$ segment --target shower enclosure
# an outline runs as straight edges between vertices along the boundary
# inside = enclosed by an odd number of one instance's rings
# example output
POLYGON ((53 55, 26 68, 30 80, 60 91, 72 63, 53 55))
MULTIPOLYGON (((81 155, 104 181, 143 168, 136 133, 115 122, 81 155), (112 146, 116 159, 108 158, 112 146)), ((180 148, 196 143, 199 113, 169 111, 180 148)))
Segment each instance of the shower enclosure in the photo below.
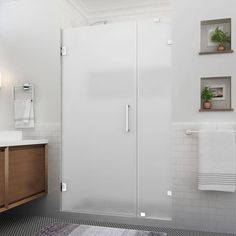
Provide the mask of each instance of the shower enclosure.
POLYGON ((62 193, 62 211, 95 214, 141 217, 160 219, 171 219, 171 182, 170 145, 171 103, 171 46, 167 44, 171 37, 171 29, 169 24, 144 21, 143 22, 110 24, 69 29, 63 31, 62 42, 66 49, 66 55, 62 57, 62 91, 63 95, 62 104, 62 182, 66 184, 67 190, 62 193))

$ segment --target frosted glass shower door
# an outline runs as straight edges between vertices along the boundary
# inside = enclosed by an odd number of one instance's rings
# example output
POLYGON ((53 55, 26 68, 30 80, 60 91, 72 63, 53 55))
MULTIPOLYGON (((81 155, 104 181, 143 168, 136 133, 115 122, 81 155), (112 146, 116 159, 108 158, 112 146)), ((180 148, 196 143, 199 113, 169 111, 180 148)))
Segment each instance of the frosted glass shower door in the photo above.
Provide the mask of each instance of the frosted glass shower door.
POLYGON ((63 115, 62 119, 63 129, 62 179, 67 185, 67 191, 62 193, 62 211, 102 214, 121 215, 136 215, 136 209, 136 95, 136 26, 133 22, 129 24, 118 24, 82 27, 63 31, 63 44, 67 49, 67 55, 62 58, 63 68, 63 115))
POLYGON ((139 22, 138 27, 138 105, 138 167, 139 185, 138 189, 139 203, 139 216, 144 215, 148 218, 171 219, 171 196, 168 196, 168 193, 171 189, 171 166, 170 159, 171 143, 170 145, 171 135, 170 131, 171 123, 171 46, 167 44, 171 37, 171 30, 170 25, 163 23, 156 23, 149 21, 139 22))

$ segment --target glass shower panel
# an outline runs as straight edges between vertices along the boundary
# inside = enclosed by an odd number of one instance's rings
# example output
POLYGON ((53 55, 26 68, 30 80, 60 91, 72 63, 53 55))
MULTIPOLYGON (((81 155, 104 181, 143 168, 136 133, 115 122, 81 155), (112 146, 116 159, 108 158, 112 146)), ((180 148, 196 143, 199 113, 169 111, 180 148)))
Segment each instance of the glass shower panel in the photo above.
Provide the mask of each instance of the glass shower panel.
POLYGON ((146 21, 138 23, 138 114, 138 167, 139 184, 138 188, 139 206, 139 215, 149 218, 167 219, 171 219, 171 198, 170 194, 171 186, 171 168, 170 157, 171 143, 170 145, 171 135, 170 131, 171 125, 171 46, 167 44, 171 37, 171 30, 170 25, 163 23, 155 23, 152 21, 146 21))
POLYGON ((63 92, 63 112, 62 122, 63 126, 62 169, 62 179, 67 185, 67 191, 62 193, 62 211, 87 213, 121 215, 136 215, 136 209, 136 95, 136 26, 133 22, 128 24, 118 24, 83 27, 63 31, 63 44, 67 49, 67 55, 63 57, 63 80, 62 84, 63 92))

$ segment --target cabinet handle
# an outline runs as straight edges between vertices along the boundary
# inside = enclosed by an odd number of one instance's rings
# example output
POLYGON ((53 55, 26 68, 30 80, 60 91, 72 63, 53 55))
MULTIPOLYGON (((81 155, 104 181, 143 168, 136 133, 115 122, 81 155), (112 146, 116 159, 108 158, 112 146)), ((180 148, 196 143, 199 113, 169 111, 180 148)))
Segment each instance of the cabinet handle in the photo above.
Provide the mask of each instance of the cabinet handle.
POLYGON ((130 105, 128 104, 126 104, 126 120, 125 129, 127 133, 130 132, 129 121, 129 113, 130 105))

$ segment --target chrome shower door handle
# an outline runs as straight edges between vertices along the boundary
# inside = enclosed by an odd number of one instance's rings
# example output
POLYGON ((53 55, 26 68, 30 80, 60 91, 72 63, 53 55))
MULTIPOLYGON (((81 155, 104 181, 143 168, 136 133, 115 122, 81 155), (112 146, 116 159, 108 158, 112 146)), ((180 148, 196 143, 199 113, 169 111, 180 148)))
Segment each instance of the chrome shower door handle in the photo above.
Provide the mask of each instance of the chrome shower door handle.
POLYGON ((129 115, 130 105, 128 104, 126 104, 126 116, 125 114, 126 118, 125 116, 126 123, 125 121, 126 125, 125 123, 125 129, 127 133, 130 132, 129 121, 129 115))

